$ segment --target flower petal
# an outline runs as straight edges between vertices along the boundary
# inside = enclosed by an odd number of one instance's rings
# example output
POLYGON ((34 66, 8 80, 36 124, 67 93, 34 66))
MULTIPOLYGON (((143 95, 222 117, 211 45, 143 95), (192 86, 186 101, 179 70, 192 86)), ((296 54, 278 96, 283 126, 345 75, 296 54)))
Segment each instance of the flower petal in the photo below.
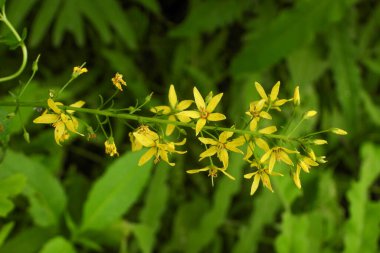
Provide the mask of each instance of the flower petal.
POLYGON ((208 171, 209 169, 209 167, 203 167, 205 168, 197 169, 187 170, 186 172, 189 174, 193 174, 205 171, 208 171))
POLYGON ((191 100, 184 100, 180 102, 179 102, 176 108, 177 110, 182 111, 186 109, 191 106, 191 104, 195 101, 191 100))
POLYGON ((231 175, 228 173, 227 173, 225 169, 220 169, 221 172, 225 175, 232 180, 235 180, 235 178, 231 175))
POLYGON ((61 121, 60 121, 55 124, 55 129, 54 133, 55 137, 55 140, 58 145, 61 145, 60 142, 63 138, 62 138, 65 134, 65 124, 61 121))
POLYGON ((151 159, 155 154, 157 150, 155 147, 153 147, 149 149, 140 159, 138 163, 138 166, 142 166, 143 165, 151 159))
POLYGON ((265 140, 261 138, 255 138, 255 142, 257 146, 259 146, 262 150, 267 151, 271 150, 270 149, 269 146, 265 140))
POLYGON ((220 101, 223 95, 223 93, 220 93, 216 95, 217 96, 212 97, 208 104, 206 108, 207 112, 211 113, 212 112, 213 112, 220 101))
POLYGON ((218 143, 219 142, 215 140, 210 138, 201 137, 197 138, 204 144, 206 144, 217 145, 218 143))
POLYGON ((228 131, 223 131, 219 136, 219 142, 224 143, 228 142, 227 141, 227 139, 228 139, 235 133, 228 131))
POLYGON ((46 113, 42 115, 33 120, 33 123, 42 124, 51 124, 57 122, 59 119, 59 115, 55 114, 50 114, 46 113))
POLYGON ((171 108, 168 106, 156 106, 154 107, 153 107, 149 110, 152 112, 158 114, 163 114, 165 115, 170 113, 171 112, 171 108))
POLYGON ((227 117, 223 114, 219 113, 210 113, 207 118, 207 120, 212 121, 219 121, 227 119, 225 118, 227 117))
POLYGON ((200 112, 198 111, 183 111, 176 114, 179 117, 187 117, 196 119, 200 118, 200 112))
POLYGON ((216 155, 217 149, 215 146, 213 146, 203 152, 199 155, 200 157, 199 161, 200 160, 201 160, 205 158, 205 157, 209 157, 214 155, 215 153, 216 155))
POLYGON ((268 159, 271 155, 272 154, 272 150, 271 149, 269 150, 261 157, 260 162, 260 163, 264 163, 267 159, 268 161, 268 159))
POLYGON ((268 112, 262 111, 261 111, 259 115, 261 117, 266 119, 270 119, 268 120, 272 119, 272 117, 268 112))
POLYGON ((270 126, 259 130, 259 133, 266 134, 271 134, 277 131, 277 130, 276 126, 270 126))
POLYGON ((175 108, 177 104, 178 101, 177 98, 176 92, 173 84, 171 84, 169 89, 168 100, 169 98, 169 103, 172 108, 175 108))
POLYGON ((292 177, 294 182, 297 187, 297 188, 301 189, 302 186, 301 185, 300 176, 299 178, 300 172, 300 168, 301 167, 297 166, 296 171, 295 173, 294 171, 292 177))
POLYGON ((218 151, 218 156, 219 160, 223 163, 223 168, 227 168, 229 163, 229 157, 228 153, 226 149, 222 149, 219 153, 218 151))
POLYGON ((198 120, 196 124, 196 137, 205 125, 206 123, 206 119, 201 118, 201 119, 198 120))
POLYGON ((155 144, 154 140, 153 140, 146 136, 142 134, 134 132, 133 134, 136 139, 136 141, 140 143, 144 146, 147 147, 151 147, 155 146, 155 144))
POLYGON ((58 102, 54 102, 50 97, 47 101, 48 105, 55 113, 59 114, 63 111, 57 107, 57 103, 59 105, 63 105, 63 104, 58 102))
POLYGON ((255 86, 257 91, 261 97, 262 99, 267 100, 268 98, 265 91, 261 85, 260 83, 256 82, 255 81, 255 86))
POLYGON ((253 195, 256 191, 258 188, 260 180, 260 176, 259 174, 255 174, 255 175, 251 188, 250 195, 253 195))
POLYGON ((195 102, 197 107, 199 111, 201 111, 206 108, 205 102, 202 96, 196 87, 194 87, 193 90, 195 102))
POLYGON ((269 175, 265 173, 261 173, 261 175, 260 173, 261 179, 263 183, 263 185, 271 191, 274 192, 272 188, 269 175))
POLYGON ((280 85, 280 81, 278 81, 273 87, 271 91, 270 97, 271 101, 275 101, 277 98, 279 91, 280 85))

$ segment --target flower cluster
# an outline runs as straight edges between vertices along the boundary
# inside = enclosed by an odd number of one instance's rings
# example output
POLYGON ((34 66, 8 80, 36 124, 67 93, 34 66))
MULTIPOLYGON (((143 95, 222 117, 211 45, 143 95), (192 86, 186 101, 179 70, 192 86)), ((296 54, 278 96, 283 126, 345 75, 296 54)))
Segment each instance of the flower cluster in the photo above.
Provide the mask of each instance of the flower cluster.
MULTIPOLYGON (((314 146, 327 144, 326 140, 314 138, 317 133, 330 132, 341 135, 348 134, 343 129, 335 128, 298 137, 291 136, 304 120, 308 120, 316 116, 317 112, 313 110, 306 111, 298 118, 299 122, 293 126, 279 127, 272 123, 274 113, 280 113, 284 106, 291 103, 294 113, 299 106, 301 101, 298 85, 295 89, 293 97, 288 99, 279 99, 280 82, 276 83, 268 95, 260 83, 256 82, 255 87, 260 97, 257 101, 251 101, 245 113, 246 117, 245 124, 238 129, 235 125, 229 128, 216 125, 221 121, 225 120, 226 116, 222 113, 218 112, 217 107, 223 96, 223 92, 214 96, 211 92, 205 98, 195 86, 193 90, 193 99, 179 101, 174 85, 170 85, 168 97, 168 105, 159 105, 150 108, 150 112, 155 113, 154 117, 144 117, 144 124, 134 127, 126 124, 134 129, 129 133, 132 151, 147 149, 138 162, 140 166, 145 164, 153 158, 154 163, 162 161, 173 167, 175 163, 170 156, 186 154, 186 150, 177 149, 186 144, 186 138, 181 136, 187 133, 183 127, 194 128, 194 134, 199 144, 205 148, 199 155, 199 163, 206 163, 199 169, 188 169, 186 173, 193 174, 206 171, 213 184, 219 172, 231 179, 235 179, 229 171, 229 158, 231 152, 240 154, 247 164, 251 171, 245 173, 244 178, 252 180, 250 195, 254 195, 260 183, 272 192, 271 177, 284 175, 284 166, 278 166, 282 163, 288 169, 296 186, 301 189, 301 182, 300 177, 301 171, 309 173, 311 168, 326 162, 324 156, 317 156, 314 151, 314 146)), ((80 109, 84 104, 83 100, 73 104, 68 108, 61 103, 49 98, 47 102, 48 108, 43 114, 35 119, 33 123, 51 124, 55 129, 55 141, 60 145, 72 134, 79 134, 79 120, 73 116, 74 110, 81 111, 80 109)), ((112 133, 112 127, 108 117, 121 118, 140 121, 141 117, 133 113, 140 111, 143 106, 150 101, 151 95, 145 99, 144 105, 125 108, 131 113, 115 113, 106 109, 94 112, 100 128, 106 137, 105 145, 105 153, 112 157, 119 155, 112 133), (98 114, 104 115, 105 120, 100 121, 98 114), (108 136, 105 126, 109 127, 110 136, 108 136)), ((104 108, 108 102, 112 100, 115 94, 123 91, 122 86, 127 86, 121 74, 116 73, 111 81, 117 88, 116 93, 98 108, 104 108)), ((74 70, 75 76, 84 73, 88 70, 77 66, 74 70)), ((90 132, 91 136, 96 136, 92 128, 86 125, 90 132)), ((91 112, 90 108, 84 112, 91 112)))

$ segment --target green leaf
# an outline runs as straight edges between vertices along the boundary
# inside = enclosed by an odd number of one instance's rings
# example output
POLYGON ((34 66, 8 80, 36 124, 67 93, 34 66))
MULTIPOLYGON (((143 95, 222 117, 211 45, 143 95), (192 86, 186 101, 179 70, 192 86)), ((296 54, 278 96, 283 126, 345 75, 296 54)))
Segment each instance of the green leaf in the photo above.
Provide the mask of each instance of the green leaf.
POLYGON ((1 7, 5 4, 6 0, 0 0, 0 7, 1 7))
POLYGON ((0 166, 0 173, 3 175, 22 174, 27 178, 27 183, 23 194, 28 198, 30 205, 29 210, 36 224, 42 226, 46 226, 57 225, 60 219, 66 204, 66 198, 63 190, 57 179, 53 177, 43 165, 29 158, 23 154, 21 154, 8 150, 4 161, 0 166))
POLYGON ((360 116, 360 102, 359 97, 361 86, 361 78, 355 50, 356 50, 353 40, 349 35, 349 28, 346 23, 341 23, 331 34, 329 39, 330 43, 331 51, 330 59, 332 66, 333 73, 337 89, 337 98, 342 108, 344 118, 346 122, 346 126, 341 126, 346 128, 350 132, 356 131, 357 120, 360 116))
POLYGON ((134 153, 127 153, 112 163, 103 176, 96 181, 90 192, 85 204, 83 214, 83 219, 81 229, 82 231, 91 230, 99 230, 108 226, 128 211, 138 198, 149 178, 152 165, 152 163, 148 163, 140 167, 137 164, 140 157, 146 150, 134 153))
POLYGON ((22 174, 15 174, 7 177, 3 179, 0 179, 0 215, 1 217, 5 217, 13 208, 13 203, 7 199, 18 194, 24 189, 26 182, 26 177, 22 174))
POLYGON ((11 222, 7 223, 1 227, 0 234, 0 249, 1 247, 4 243, 4 242, 13 228, 14 226, 14 222, 11 222))
POLYGON ((251 1, 240 1, 237 5, 235 0, 226 0, 222 1, 214 0, 210 0, 208 1, 192 2, 192 4, 190 12, 186 18, 181 24, 170 31, 170 35, 174 37, 189 37, 196 36, 203 32, 211 32, 216 29, 220 27, 225 26, 234 22, 242 17, 242 13, 251 5, 251 1))
POLYGON ((152 252, 156 240, 155 236, 160 226, 162 217, 164 213, 168 206, 167 204, 169 195, 169 188, 166 181, 170 172, 169 171, 166 164, 160 163, 155 170, 154 176, 149 186, 147 194, 145 198, 145 203, 140 215, 140 223, 133 227, 133 231, 136 237, 143 252, 152 252))
POLYGON ((213 205, 208 212, 206 212, 200 217, 198 217, 199 221, 199 225, 192 230, 189 231, 186 245, 183 249, 187 252, 199 252, 215 238, 218 229, 224 222, 231 204, 234 194, 240 190, 242 167, 244 163, 240 154, 233 153, 230 158, 229 172, 237 179, 233 181, 225 176, 216 182, 216 186, 213 201, 213 205))
POLYGON ((151 11, 155 14, 158 15, 160 14, 160 7, 157 1, 155 0, 137 0, 135 1, 139 3, 147 9, 151 11))
POLYGON ((341 9, 339 1, 321 0, 317 5, 315 1, 300 1, 300 4, 294 8, 287 11, 283 11, 276 19, 269 23, 263 23, 260 28, 252 31, 247 37, 241 50, 234 59, 231 66, 231 70, 233 74, 241 74, 258 71, 264 69, 269 66, 276 63, 296 49, 301 47, 313 40, 316 33, 324 28, 328 24, 336 20, 336 9, 341 9))
POLYGON ((56 14, 61 4, 61 0, 44 0, 35 18, 32 26, 32 30, 30 38, 30 45, 33 47, 37 46, 44 37, 48 31, 49 28, 53 22, 53 20, 56 16, 56 14))
POLYGON ((347 196, 349 203, 349 218, 346 225, 344 239, 344 253, 365 252, 376 252, 378 244, 380 220, 379 215, 379 204, 374 204, 369 201, 369 189, 378 177, 380 174, 380 166, 377 165, 380 163, 380 147, 374 145, 366 142, 361 149, 361 155, 363 162, 360 169, 360 174, 359 181, 353 183, 347 194, 347 196), (372 229, 377 227, 377 231, 372 229))
POLYGON ((51 239, 45 244, 40 252, 41 253, 75 253, 76 251, 71 243, 69 242, 64 238, 60 236, 58 236, 56 237, 51 239))
POLYGON ((46 229, 35 227, 30 228, 24 228, 8 240, 6 242, 0 249, 0 252, 9 253, 35 253, 51 238, 53 233, 51 229, 46 229))

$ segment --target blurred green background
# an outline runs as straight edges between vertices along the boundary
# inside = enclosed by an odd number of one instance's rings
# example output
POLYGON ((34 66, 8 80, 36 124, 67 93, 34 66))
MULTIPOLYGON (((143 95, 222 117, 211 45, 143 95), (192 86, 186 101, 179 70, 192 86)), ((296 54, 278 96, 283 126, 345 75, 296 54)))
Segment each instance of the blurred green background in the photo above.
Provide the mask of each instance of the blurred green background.
MULTIPOLYGON (((197 85, 202 94, 224 92, 221 109, 228 117, 227 126, 240 121, 250 102, 258 97, 253 84, 258 80, 267 91, 280 79, 281 85, 280 97, 291 97, 296 84, 300 86, 302 110, 316 109, 319 118, 304 126, 303 132, 336 127, 346 129, 349 134, 343 137, 326 135, 329 144, 316 151, 318 155, 326 155, 329 162, 316 168, 309 174, 302 174, 302 190, 297 189, 289 176, 273 179, 274 194, 261 187, 253 197, 249 196, 251 182, 241 177, 249 170, 240 155, 232 156, 229 169, 236 182, 219 176, 213 189, 207 175, 186 175, 186 169, 200 168, 201 164, 194 162, 201 151, 193 137, 189 136, 187 156, 176 158, 176 166, 172 168, 165 164, 136 166, 141 153, 131 153, 127 126, 114 120, 115 141, 122 156, 116 159, 105 158, 101 133, 96 140, 89 142, 82 138, 73 138, 61 148, 54 143, 53 129, 30 123, 39 113, 31 108, 21 108, 23 120, 31 136, 31 143, 27 144, 23 139, 19 118, 8 119, 6 115, 12 108, 0 107, 1 130, 0 199, 0 253, 118 252, 379 252, 380 224, 380 130, 380 2, 375 0, 267 0, 263 1, 243 0, 166 0, 8 0, 6 9, 9 18, 20 33, 25 28, 30 57, 28 68, 19 79, 25 82, 31 74, 31 63, 40 53, 39 71, 22 100, 36 100, 48 97, 49 90, 59 89, 70 77, 73 67, 85 62, 89 72, 76 80, 60 98, 68 104, 80 99, 86 100, 86 106, 95 108, 99 102, 99 93, 106 97, 113 93, 111 78, 117 71, 123 74, 128 85, 127 90, 116 98, 117 107, 127 107, 143 100, 150 92, 154 92, 153 104, 166 104, 169 84, 175 84, 179 99, 192 99, 192 86, 197 85)), ((10 50, 3 43, 0 47, 0 76, 5 76, 18 68, 21 58, 18 50, 10 50)), ((17 89, 18 81, 14 80, 0 85, 2 102, 10 99, 8 91, 17 89)), ((94 121, 89 115, 77 114, 88 122, 94 121)), ((1 35, 7 37, 7 32, 1 23, 1 35)), ((289 115, 285 114, 278 122, 284 123, 289 115)))

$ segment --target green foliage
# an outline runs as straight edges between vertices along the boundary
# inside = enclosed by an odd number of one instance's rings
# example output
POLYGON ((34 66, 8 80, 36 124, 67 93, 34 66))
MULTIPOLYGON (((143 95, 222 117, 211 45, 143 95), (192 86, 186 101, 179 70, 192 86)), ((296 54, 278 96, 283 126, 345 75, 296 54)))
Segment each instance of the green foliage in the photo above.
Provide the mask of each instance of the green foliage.
MULTIPOLYGON (((295 86, 299 85, 301 93, 300 109, 315 108, 319 118, 306 124, 298 133, 335 126, 345 128, 349 133, 345 139, 327 138, 329 145, 315 148, 316 156, 326 154, 327 164, 302 174, 302 190, 297 189, 291 179, 277 178, 272 181, 274 193, 260 188, 252 198, 248 194, 252 182, 240 177, 251 170, 239 154, 230 157, 231 174, 237 179, 233 182, 220 174, 212 188, 208 174, 189 176, 185 171, 205 164, 196 162, 201 151, 193 135, 186 136, 189 147, 186 158, 174 159, 176 166, 171 168, 164 163, 136 166, 143 151, 131 154, 127 132, 145 122, 114 122, 114 139, 121 157, 104 158, 104 144, 101 129, 92 129, 97 137, 88 142, 72 138, 61 147, 54 144, 52 128, 36 126, 30 122, 42 112, 37 108, 20 106, 21 118, 11 106, 0 106, 0 253, 96 252, 235 252, 379 252, 380 224, 379 184, 380 68, 380 3, 376 1, 352 0, 307 0, 227 1, 89 0, 7 0, 7 16, 18 32, 28 31, 25 41, 31 60, 41 53, 38 72, 19 101, 38 101, 43 106, 51 91, 56 93, 71 75, 72 67, 86 62, 89 72, 75 80, 58 98, 68 104, 81 99, 86 101, 85 108, 99 107, 99 93, 106 98, 112 95, 111 79, 115 72, 123 74, 128 85, 123 93, 116 96, 115 101, 125 107, 141 104, 147 95, 154 91, 151 104, 143 109, 148 115, 149 107, 167 102, 167 91, 170 84, 176 84, 178 99, 190 99, 194 84, 204 96, 209 91, 224 93, 220 108, 227 114, 226 125, 239 127, 247 122, 244 113, 252 100, 258 99, 253 82, 260 81, 266 91, 280 79, 283 97, 292 97, 295 86), (25 128, 30 135, 31 144, 27 144, 22 137, 25 128)), ((13 73, 21 63, 17 51, 8 52, 8 45, 20 45, 0 22, 0 77, 13 73)), ((18 96, 8 96, 8 91, 18 95, 20 85, 17 79, 0 84, 1 103, 13 103, 18 96)), ((32 65, 30 60, 19 80, 23 85, 30 76, 32 65)), ((292 117, 286 112, 284 118, 273 116, 281 123, 292 117)), ((90 122, 88 115, 78 113, 83 121, 90 122)), ((85 126, 79 132, 86 134, 85 126)))

